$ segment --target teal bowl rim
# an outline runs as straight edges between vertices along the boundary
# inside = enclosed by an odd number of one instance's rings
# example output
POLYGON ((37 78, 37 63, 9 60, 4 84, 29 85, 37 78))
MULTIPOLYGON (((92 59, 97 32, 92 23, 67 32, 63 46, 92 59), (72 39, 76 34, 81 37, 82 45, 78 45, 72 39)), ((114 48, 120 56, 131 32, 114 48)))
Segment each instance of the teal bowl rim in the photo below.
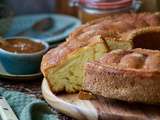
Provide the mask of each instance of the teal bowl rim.
POLYGON ((39 39, 28 37, 21 36, 17 36, 15 37, 8 37, 4 38, 4 40, 19 39, 27 39, 34 42, 38 43, 42 43, 40 44, 44 45, 45 48, 40 51, 32 53, 16 53, 5 50, 1 48, 0 47, 0 52, 2 52, 9 55, 14 56, 20 57, 25 56, 29 57, 27 56, 33 56, 42 54, 46 52, 47 52, 47 51, 49 48, 49 44, 46 42, 39 39))

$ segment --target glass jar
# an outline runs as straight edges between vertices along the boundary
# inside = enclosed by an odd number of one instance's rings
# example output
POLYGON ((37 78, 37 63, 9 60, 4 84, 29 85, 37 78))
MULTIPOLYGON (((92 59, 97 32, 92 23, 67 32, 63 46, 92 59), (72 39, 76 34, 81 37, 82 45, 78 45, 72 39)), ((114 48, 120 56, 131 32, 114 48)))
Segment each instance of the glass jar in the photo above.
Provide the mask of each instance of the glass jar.
POLYGON ((62 14, 66 14, 70 15, 75 16, 77 17, 77 13, 78 11, 77 7, 73 6, 72 5, 70 0, 55 0, 56 4, 56 12, 62 14))
POLYGON ((160 0, 142 0, 142 9, 140 10, 144 11, 155 12, 160 10, 160 0))
POLYGON ((77 4, 79 8, 79 18, 81 19, 82 23, 84 23, 94 19, 109 15, 121 13, 131 12, 135 11, 134 12, 138 10, 140 6, 140 4, 137 4, 136 0, 77 0, 78 4, 77 4))

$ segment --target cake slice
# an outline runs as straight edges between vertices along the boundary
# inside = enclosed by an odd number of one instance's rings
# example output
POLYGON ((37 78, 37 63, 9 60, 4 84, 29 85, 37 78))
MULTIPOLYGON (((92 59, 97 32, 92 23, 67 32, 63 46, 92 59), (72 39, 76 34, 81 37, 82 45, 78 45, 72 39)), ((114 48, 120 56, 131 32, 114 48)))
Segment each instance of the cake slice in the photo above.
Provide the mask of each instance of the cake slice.
MULTIPOLYGON (((86 62, 96 60, 103 56, 105 53, 109 51, 109 50, 103 39, 99 36, 94 36, 96 37, 91 38, 91 43, 84 47, 79 47, 78 49, 74 50, 69 46, 65 47, 61 47, 61 45, 58 50, 56 47, 56 50, 51 51, 43 57, 43 59, 42 68, 47 67, 48 64, 52 64, 58 59, 56 54, 62 54, 60 53, 65 52, 69 51, 69 52, 62 60, 61 58, 60 64, 53 67, 54 66, 49 66, 51 67, 47 69, 49 70, 42 71, 46 73, 47 73, 45 77, 46 77, 49 83, 51 90, 56 93, 56 92, 60 92, 65 91, 69 93, 73 93, 78 91, 81 89, 83 80, 84 80, 84 65, 86 62), (48 58, 52 56, 54 56, 54 60, 47 61, 49 60, 48 58)), ((72 47, 77 44, 78 45, 82 45, 82 43, 76 44, 73 43, 72 47)))
POLYGON ((111 52, 104 55, 104 57, 97 61, 92 62, 88 62, 85 66, 85 78, 83 86, 83 90, 88 91, 95 95, 99 95, 104 97, 109 98, 127 101, 135 102, 156 103, 160 103, 160 92, 159 94, 160 88, 160 51, 156 50, 150 50, 142 49, 138 48, 140 49, 126 50, 115 50, 111 52))

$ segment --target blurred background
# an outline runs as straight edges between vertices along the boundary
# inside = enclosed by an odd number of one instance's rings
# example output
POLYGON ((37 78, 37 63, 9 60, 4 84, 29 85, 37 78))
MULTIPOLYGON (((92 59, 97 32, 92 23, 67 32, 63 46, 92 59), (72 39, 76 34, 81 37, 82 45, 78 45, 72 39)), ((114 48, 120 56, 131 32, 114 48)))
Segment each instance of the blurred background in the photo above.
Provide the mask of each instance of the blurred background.
MULTIPOLYGON (((16 15, 30 14, 41 13, 55 13, 53 12, 67 14, 75 16, 77 16, 78 10, 78 8, 77 7, 73 7, 73 4, 79 0, 0 0, 0 4, 5 4, 9 6, 7 7, 11 7, 14 11, 16 15)), ((142 1, 142 9, 148 11, 155 11, 159 10, 159 0, 133 0, 136 1, 142 1)), ((109 1, 114 1, 112 0, 106 0, 109 1)), ((101 0, 96 0, 99 1, 103 1, 101 0)), ((91 1, 93 0, 89 0, 91 1)))
MULTIPOLYGON (((68 34, 81 24, 82 24, 97 18, 113 14, 128 12, 135 12, 148 11, 152 12, 159 11, 160 7, 160 1, 158 0, 0 0, 0 35, 3 37, 22 36, 26 36, 40 39, 44 41, 46 41, 50 44, 55 44, 64 41, 68 34), (46 21, 45 17, 51 17, 52 19, 52 29, 49 29, 48 31, 38 32, 32 29, 33 28, 35 23, 39 23, 40 28, 41 28, 45 27, 41 25, 41 21, 42 22, 46 21), (45 19, 44 21, 42 20, 45 19)), ((51 26, 51 24, 49 25, 47 26, 51 26)))
MULTIPOLYGON (((81 24, 85 23, 94 19, 108 15, 119 13, 130 12, 135 12, 148 11, 152 12, 159 11, 160 7, 160 1, 158 0, 0 0, 0 33, 1 37, 24 36, 26 36, 40 39, 44 41, 46 41, 50 44, 55 45, 65 40, 65 39, 69 34, 71 32, 77 27, 81 24), (53 18, 52 19, 52 29, 49 29, 48 31, 38 32, 32 29, 34 26, 34 24, 38 22, 41 29, 45 26, 40 24, 43 22, 49 17, 53 18), (44 21, 42 20, 45 19, 44 21)), ((51 22, 50 25, 48 24, 47 26, 51 26, 51 22)))
POLYGON ((64 41, 65 37, 74 29, 80 25, 80 21, 76 18, 70 17, 71 16, 77 17, 78 15, 78 9, 76 6, 72 5, 73 1, 65 0, 0 0, 0 35, 3 37, 21 36, 25 36, 37 38, 50 43, 50 44, 54 43, 55 44, 58 42, 64 41), (42 20, 47 17, 51 17, 54 24, 51 29, 40 34, 38 32, 32 31, 31 30, 32 25, 38 22, 42 19, 42 20), (70 16, 63 16, 64 14, 70 16), (62 22, 63 24, 59 23, 62 22), (20 16, 22 17, 17 17, 20 16))
POLYGON ((8 7, 12 8, 16 15, 30 14, 45 13, 56 13, 54 12, 59 13, 68 14, 76 16, 77 15, 77 11, 76 7, 71 7, 69 6, 71 2, 74 2, 71 0, 0 0, 0 4, 6 4, 8 7))

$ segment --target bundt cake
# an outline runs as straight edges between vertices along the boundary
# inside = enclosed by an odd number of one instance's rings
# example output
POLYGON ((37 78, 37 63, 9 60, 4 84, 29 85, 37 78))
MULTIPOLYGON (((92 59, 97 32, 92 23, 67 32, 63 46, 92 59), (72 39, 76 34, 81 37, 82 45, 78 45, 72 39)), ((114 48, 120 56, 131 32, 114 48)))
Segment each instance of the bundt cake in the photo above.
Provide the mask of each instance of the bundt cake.
MULTIPOLYGON (((84 76, 84 71, 83 67, 86 62, 96 60, 103 56, 107 52, 111 50, 118 49, 126 49, 124 50, 140 47, 144 47, 151 48, 158 43, 153 42, 151 45, 147 35, 149 33, 156 34, 156 32, 152 32, 150 31, 159 31, 160 28, 155 26, 160 26, 160 13, 142 13, 138 14, 132 13, 134 14, 124 14, 101 18, 97 20, 92 21, 86 24, 82 25, 69 35, 66 41, 57 47, 51 50, 43 57, 41 65, 41 70, 45 78, 48 80, 51 90, 56 93, 58 92, 65 91, 71 93, 77 92, 81 89, 84 76), (135 35, 138 35, 141 39, 141 33, 147 37, 141 40, 135 35), (148 33, 146 35, 145 33, 148 31, 148 33), (143 45, 140 43, 145 43, 143 45)), ((152 38, 157 42, 157 38, 152 38)))
POLYGON ((97 61, 88 62, 85 66, 85 78, 83 86, 84 91, 89 91, 94 94, 96 95, 100 95, 104 97, 109 98, 134 102, 134 101, 138 102, 155 103, 160 103, 160 92, 159 94, 160 88, 160 51, 156 50, 150 50, 138 48, 137 49, 129 50, 115 50, 108 53, 104 55, 104 57, 97 61))

